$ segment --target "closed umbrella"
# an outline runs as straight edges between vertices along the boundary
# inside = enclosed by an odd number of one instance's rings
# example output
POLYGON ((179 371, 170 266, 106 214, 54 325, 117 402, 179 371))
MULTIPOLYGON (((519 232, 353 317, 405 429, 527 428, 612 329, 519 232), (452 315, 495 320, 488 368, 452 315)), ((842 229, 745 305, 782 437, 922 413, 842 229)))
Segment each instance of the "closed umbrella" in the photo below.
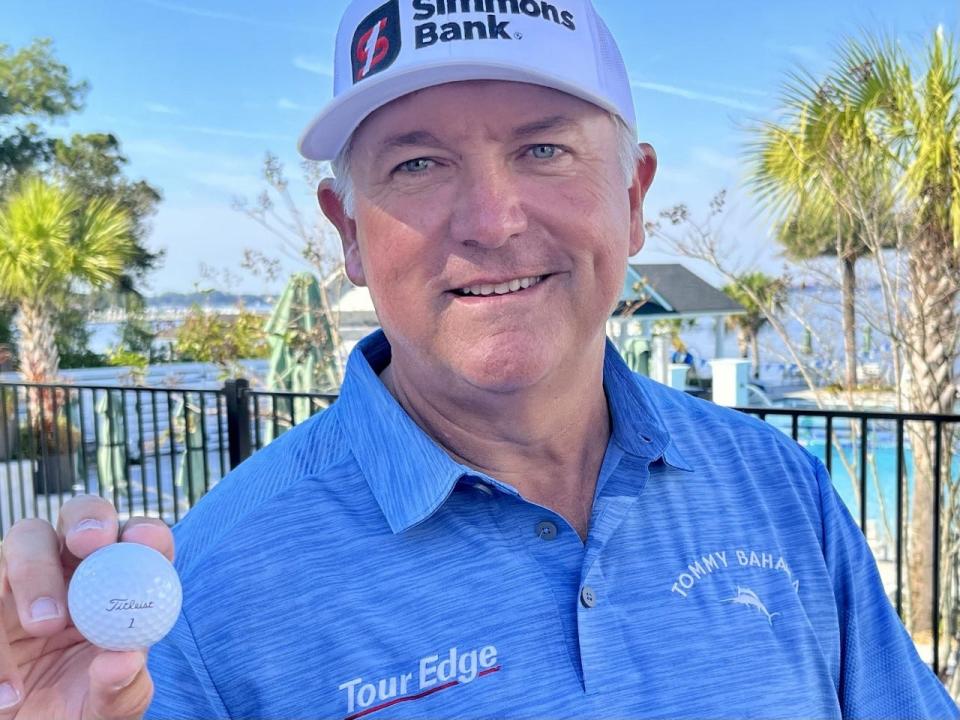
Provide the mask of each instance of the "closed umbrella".
POLYGON ((175 481, 177 486, 186 489, 188 504, 192 506, 206 492, 206 474, 204 440, 202 426, 204 419, 199 406, 188 393, 179 401, 174 411, 175 422, 178 432, 183 437, 183 447, 175 481))
MULTIPOLYGON (((266 385, 268 389, 295 393, 328 392, 335 390, 340 380, 337 334, 335 325, 324 308, 324 292, 317 278, 309 273, 298 273, 291 278, 266 325, 267 340, 271 351, 266 385)), ((312 414, 310 399, 276 397, 268 412, 264 435, 267 442, 312 414)))
POLYGON ((101 492, 111 493, 116 487, 118 492, 126 492, 126 456, 127 452, 125 430, 123 422, 123 407, 120 390, 108 390, 98 400, 95 408, 99 427, 97 442, 97 470, 101 492))

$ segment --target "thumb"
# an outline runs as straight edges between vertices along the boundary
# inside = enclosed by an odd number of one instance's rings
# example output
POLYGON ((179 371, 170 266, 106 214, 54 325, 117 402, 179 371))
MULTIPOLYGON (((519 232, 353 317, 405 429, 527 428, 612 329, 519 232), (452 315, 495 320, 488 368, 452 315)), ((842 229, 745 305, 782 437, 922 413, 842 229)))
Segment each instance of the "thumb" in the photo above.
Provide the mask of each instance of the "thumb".
POLYGON ((146 668, 146 651, 119 652, 105 651, 92 660, 89 670, 89 694, 81 720, 139 720, 146 712, 153 696, 153 682, 146 668))

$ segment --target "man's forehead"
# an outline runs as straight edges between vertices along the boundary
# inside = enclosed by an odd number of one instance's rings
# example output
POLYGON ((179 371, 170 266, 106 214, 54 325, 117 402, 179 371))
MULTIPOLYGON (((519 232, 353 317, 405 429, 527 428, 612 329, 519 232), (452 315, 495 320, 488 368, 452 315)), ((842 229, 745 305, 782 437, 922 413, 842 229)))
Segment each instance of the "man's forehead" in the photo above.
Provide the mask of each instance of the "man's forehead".
POLYGON ((379 144, 401 139, 414 145, 417 135, 434 126, 443 129, 455 130, 457 126, 470 126, 475 119, 477 107, 489 108, 492 102, 497 106, 497 129, 506 135, 525 136, 546 130, 574 129, 593 117, 610 115, 608 111, 574 96, 551 88, 513 81, 483 80, 447 83, 415 91, 390 102, 372 113, 358 127, 354 137, 366 136, 379 144))

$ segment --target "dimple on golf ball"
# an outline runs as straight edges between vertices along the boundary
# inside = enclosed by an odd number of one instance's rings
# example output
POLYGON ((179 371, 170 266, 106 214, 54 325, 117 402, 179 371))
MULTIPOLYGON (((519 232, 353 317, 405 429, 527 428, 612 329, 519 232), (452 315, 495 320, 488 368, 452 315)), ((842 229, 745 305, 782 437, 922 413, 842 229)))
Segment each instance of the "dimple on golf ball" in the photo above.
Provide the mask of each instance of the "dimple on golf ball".
POLYGON ((94 645, 111 650, 132 650, 151 646, 164 637, 176 622, 182 604, 182 588, 174 567, 160 552, 139 543, 121 542, 103 547, 83 560, 74 573, 68 588, 68 607, 75 627, 94 645))

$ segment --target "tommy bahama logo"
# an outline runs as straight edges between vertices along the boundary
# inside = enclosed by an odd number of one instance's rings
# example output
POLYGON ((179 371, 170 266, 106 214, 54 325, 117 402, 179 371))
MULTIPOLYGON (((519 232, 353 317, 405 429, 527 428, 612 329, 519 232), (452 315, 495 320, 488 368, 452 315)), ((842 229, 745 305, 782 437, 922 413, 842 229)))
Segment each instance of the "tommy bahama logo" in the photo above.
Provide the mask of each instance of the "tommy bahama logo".
POLYGON ((345 720, 356 720, 401 703, 420 700, 434 694, 460 685, 467 684, 501 670, 497 648, 492 644, 477 649, 463 650, 457 647, 450 648, 446 653, 427 655, 417 661, 416 670, 396 675, 370 679, 356 677, 339 685, 346 708, 345 720))
POLYGON ((414 12, 413 18, 418 24, 414 27, 416 48, 428 47, 438 43, 466 40, 519 40, 523 37, 521 32, 513 32, 510 28, 511 19, 502 20, 500 16, 507 15, 541 18, 571 30, 576 30, 575 17, 572 13, 547 0, 412 0, 414 12), (456 19, 456 15, 467 15, 485 14, 481 19, 456 19), (449 21, 443 23, 436 20, 444 17, 449 21))
POLYGON ((351 56, 354 84, 389 67, 399 56, 401 45, 400 18, 398 0, 390 0, 371 13, 360 23, 355 32, 351 46, 351 56))
POLYGON ((771 613, 753 590, 737 586, 735 596, 724 601, 726 602, 739 605, 757 610, 767 619, 768 623, 772 626, 774 617, 781 614, 778 612, 771 613))

